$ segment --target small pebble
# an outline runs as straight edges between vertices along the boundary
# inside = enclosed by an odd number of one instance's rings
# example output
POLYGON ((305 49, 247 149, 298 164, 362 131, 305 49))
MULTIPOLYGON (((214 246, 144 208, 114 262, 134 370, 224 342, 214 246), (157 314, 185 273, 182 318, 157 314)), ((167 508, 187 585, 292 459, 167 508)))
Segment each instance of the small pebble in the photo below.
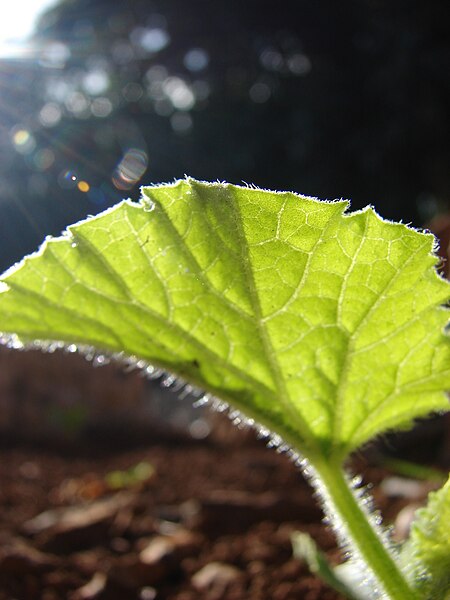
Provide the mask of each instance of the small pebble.
POLYGON ((222 597, 226 592, 230 585, 239 580, 242 576, 242 572, 235 567, 229 564, 218 562, 211 562, 194 574, 191 580, 192 584, 199 591, 207 591, 217 597, 222 597))

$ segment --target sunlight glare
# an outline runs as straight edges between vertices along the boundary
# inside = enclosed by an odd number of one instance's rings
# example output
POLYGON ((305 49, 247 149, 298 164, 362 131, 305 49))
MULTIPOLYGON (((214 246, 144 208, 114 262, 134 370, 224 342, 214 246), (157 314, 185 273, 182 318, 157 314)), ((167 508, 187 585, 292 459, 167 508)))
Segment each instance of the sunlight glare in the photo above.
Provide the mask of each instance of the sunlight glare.
POLYGON ((4 58, 16 56, 21 54, 21 45, 32 33, 38 19, 45 10, 56 4, 58 0, 15 0, 2 10, 2 17, 0 20, 0 58, 4 58))

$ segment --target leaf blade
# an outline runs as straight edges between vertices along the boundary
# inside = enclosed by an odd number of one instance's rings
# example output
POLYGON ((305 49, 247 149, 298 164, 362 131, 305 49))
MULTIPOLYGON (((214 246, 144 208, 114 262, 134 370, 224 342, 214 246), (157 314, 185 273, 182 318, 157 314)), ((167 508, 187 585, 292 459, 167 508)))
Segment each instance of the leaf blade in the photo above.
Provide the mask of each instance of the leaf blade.
POLYGON ((224 184, 207 184, 188 179, 171 185, 144 189, 144 197, 140 206, 128 201, 71 227, 64 237, 46 242, 40 252, 3 277, 7 289, 0 293, 0 330, 25 337, 87 343, 112 352, 124 351, 172 371, 233 404, 308 453, 342 458, 372 437, 389 428, 408 425, 414 418, 448 406, 443 390, 450 388, 450 342, 442 331, 449 318, 439 306, 449 299, 449 285, 434 272, 433 237, 380 219, 372 209, 347 214, 347 202, 327 203, 289 193, 274 193, 224 184))

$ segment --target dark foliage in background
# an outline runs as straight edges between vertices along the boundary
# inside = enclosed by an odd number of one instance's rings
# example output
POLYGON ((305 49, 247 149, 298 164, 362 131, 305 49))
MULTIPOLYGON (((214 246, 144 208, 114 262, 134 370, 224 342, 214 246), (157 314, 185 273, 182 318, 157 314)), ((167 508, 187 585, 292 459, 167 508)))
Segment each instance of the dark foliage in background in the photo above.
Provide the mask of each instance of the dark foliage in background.
POLYGON ((67 0, 45 14, 24 57, 0 61, 0 267, 4 268, 38 246, 46 233, 58 234, 67 224, 101 210, 124 197, 138 198, 140 185, 171 180, 187 174, 203 179, 253 183, 263 187, 288 189, 323 198, 349 197, 355 209, 372 202, 383 216, 422 225, 432 214, 448 208, 450 195, 450 128, 447 108, 450 104, 450 47, 448 41, 449 3, 445 0, 414 0, 393 2, 378 0, 332 0, 283 2, 180 0, 67 0))

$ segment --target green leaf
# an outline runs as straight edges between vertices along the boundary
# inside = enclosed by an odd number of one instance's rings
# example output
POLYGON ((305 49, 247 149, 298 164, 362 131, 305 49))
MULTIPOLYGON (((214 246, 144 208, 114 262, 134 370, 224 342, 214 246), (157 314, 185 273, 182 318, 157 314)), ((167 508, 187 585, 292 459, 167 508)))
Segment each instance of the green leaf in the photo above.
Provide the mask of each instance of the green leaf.
MULTIPOLYGON (((293 555, 298 559, 306 561, 310 571, 321 579, 329 586, 348 600, 362 600, 363 597, 368 597, 353 592, 341 575, 342 568, 348 566, 344 564, 334 568, 329 562, 327 558, 319 549, 310 535, 305 533, 296 531, 291 536, 291 540, 293 548, 293 555)), ((352 581, 352 587, 360 590, 362 586, 360 581, 352 581)), ((362 580, 360 568, 357 573, 362 580)))
POLYGON ((439 491, 430 493, 428 503, 426 507, 417 511, 409 539, 405 544, 401 554, 401 562, 406 572, 410 573, 415 587, 421 592, 423 598, 431 600, 441 600, 450 598, 450 537, 449 533, 450 517, 450 479, 439 491))
POLYGON ((386 429, 409 426, 414 418, 449 407, 444 391, 450 387, 450 341, 443 331, 449 316, 440 306, 449 300, 449 285, 435 273, 434 236, 383 220, 370 208, 346 215, 347 201, 324 202, 290 193, 277 193, 225 184, 208 184, 189 179, 146 189, 140 205, 127 200, 100 215, 71 226, 63 237, 46 241, 40 250, 4 275, 4 289, 0 296, 0 332, 17 334, 22 340, 51 340, 92 345, 104 351, 123 351, 170 371, 220 397, 281 436, 313 460, 314 455, 342 460, 354 449, 386 429))

